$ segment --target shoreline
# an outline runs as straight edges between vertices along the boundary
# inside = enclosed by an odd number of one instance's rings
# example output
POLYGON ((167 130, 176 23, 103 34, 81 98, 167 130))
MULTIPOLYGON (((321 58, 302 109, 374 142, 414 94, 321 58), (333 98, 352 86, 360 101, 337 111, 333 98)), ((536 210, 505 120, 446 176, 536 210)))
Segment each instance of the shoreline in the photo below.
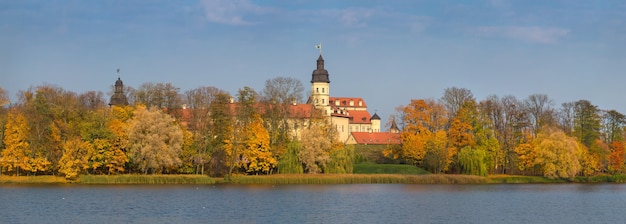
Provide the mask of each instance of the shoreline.
POLYGON ((207 185, 230 184, 352 184, 543 184, 594 183, 626 183, 626 175, 611 175, 584 177, 577 177, 573 179, 551 179, 540 176, 502 175, 492 175, 485 177, 455 174, 425 174, 421 175, 399 174, 280 174, 251 176, 234 176, 232 181, 226 181, 222 178, 216 178, 200 175, 152 175, 128 174, 126 175, 84 175, 75 180, 68 180, 62 177, 48 175, 40 176, 0 176, 0 185, 5 184, 66 184, 89 185, 160 184, 194 184, 207 185))

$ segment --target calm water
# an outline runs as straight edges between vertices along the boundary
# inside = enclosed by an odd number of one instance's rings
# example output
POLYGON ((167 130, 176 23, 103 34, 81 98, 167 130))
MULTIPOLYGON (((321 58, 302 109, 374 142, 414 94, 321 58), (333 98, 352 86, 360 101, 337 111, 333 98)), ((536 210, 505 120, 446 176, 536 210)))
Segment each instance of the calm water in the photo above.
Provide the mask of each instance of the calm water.
POLYGON ((202 186, 177 185, 169 186, 140 185, 102 186, 50 185, 0 185, 0 223, 614 223, 624 223, 626 219, 626 185, 606 184, 588 185, 568 184, 552 185, 279 185, 275 186, 259 185, 248 186, 232 185, 202 186))

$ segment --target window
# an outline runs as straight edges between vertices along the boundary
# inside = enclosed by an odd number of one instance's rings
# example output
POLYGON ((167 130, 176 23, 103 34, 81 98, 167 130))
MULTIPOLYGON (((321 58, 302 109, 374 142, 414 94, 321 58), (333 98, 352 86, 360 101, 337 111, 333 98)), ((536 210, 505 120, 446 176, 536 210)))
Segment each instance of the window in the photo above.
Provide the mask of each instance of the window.
POLYGON ((322 104, 325 104, 325 99, 322 99, 322 104))
POLYGON ((322 93, 325 93, 325 88, 322 88, 322 93))
POLYGON ((316 88, 316 92, 319 93, 319 88, 316 88))

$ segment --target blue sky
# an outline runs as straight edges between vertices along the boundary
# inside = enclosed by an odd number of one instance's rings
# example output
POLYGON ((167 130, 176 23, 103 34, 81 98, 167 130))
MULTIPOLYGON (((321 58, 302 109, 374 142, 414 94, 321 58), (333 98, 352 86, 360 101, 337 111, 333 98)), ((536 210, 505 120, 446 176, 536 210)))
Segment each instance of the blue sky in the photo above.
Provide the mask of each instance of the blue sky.
POLYGON ((167 1, 138 0, 134 1, 113 0, 101 1, 27 1, 0 0, 0 86, 8 91, 14 102, 17 91, 41 84, 53 84, 78 93, 90 90, 107 92, 117 78, 116 70, 119 66, 124 84, 136 87, 145 82, 170 82, 184 91, 200 86, 214 86, 234 93, 245 85, 261 91, 266 80, 280 76, 296 77, 309 89, 311 76, 319 53, 313 46, 321 41, 331 81, 331 96, 363 97, 372 112, 376 110, 384 120, 394 112, 394 107, 408 103, 410 99, 440 98, 445 88, 455 86, 470 89, 479 101, 492 94, 500 96, 512 95, 521 100, 534 93, 547 94, 559 107, 561 103, 585 99, 603 109, 614 109, 626 114, 626 101, 623 93, 626 86, 626 2, 570 0, 565 1, 513 1, 503 0, 481 1, 430 1, 408 0, 370 1, 299 0, 263 1, 233 0, 167 1))

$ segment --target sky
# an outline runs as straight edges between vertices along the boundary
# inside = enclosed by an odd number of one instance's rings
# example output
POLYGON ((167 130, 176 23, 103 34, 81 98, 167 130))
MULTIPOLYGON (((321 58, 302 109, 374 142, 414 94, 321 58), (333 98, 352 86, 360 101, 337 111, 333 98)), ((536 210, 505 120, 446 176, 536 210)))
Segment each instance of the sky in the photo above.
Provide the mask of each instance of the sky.
POLYGON ((146 82, 172 83, 183 92, 200 86, 214 86, 235 94, 238 89, 248 86, 260 92, 266 80, 281 76, 297 78, 310 92, 310 79, 320 52, 314 46, 322 42, 322 52, 331 82, 331 97, 363 97, 371 113, 377 112, 383 121, 394 112, 395 107, 408 104, 411 99, 441 98, 446 88, 454 87, 470 89, 479 102, 490 95, 511 95, 522 100, 533 94, 545 94, 554 101, 554 107, 559 108, 561 103, 584 99, 604 110, 614 109, 626 114, 626 1, 544 0, 490 0, 454 1, 390 0, 382 1, 360 0, 280 0, 276 1, 222 0, 177 1, 161 0, 50 1, 0 0, 0 87, 5 88, 15 103, 18 91, 45 84, 51 84, 79 93, 94 90, 107 93, 117 78, 118 67, 125 85, 136 88, 146 82))

